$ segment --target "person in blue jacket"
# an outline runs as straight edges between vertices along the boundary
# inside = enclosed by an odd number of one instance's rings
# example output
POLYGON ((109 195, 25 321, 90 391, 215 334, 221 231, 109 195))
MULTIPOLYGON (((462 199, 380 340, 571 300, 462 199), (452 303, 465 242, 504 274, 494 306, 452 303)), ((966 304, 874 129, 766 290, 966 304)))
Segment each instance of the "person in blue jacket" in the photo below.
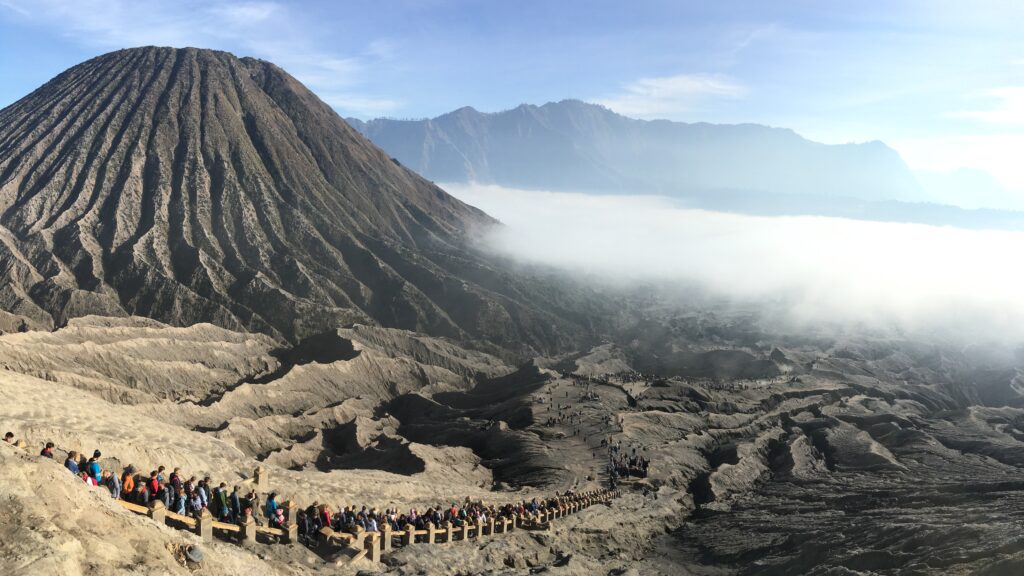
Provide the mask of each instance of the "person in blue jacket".
POLYGON ((70 451, 63 465, 74 474, 77 476, 80 472, 78 465, 78 453, 75 451, 70 451))
POLYGON ((98 485, 102 480, 102 469, 98 461, 101 456, 101 452, 99 450, 95 450, 93 455, 88 463, 86 472, 95 479, 98 485))
POLYGON ((268 525, 274 526, 275 522, 276 512, 278 505, 276 499, 276 493, 271 493, 267 498, 265 506, 265 515, 268 519, 268 525))

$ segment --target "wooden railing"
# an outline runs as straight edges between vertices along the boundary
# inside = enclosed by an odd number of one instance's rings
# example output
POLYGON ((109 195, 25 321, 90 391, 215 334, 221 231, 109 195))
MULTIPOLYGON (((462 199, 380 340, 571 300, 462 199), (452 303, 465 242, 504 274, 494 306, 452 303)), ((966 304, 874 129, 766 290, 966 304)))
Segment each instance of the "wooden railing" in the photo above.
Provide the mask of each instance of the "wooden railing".
POLYGON ((427 529, 416 529, 410 525, 400 531, 395 531, 385 524, 379 532, 367 532, 360 530, 355 534, 339 533, 328 527, 321 529, 318 535, 318 547, 325 547, 338 540, 355 547, 359 550, 349 561, 353 562, 365 558, 379 563, 382 553, 392 551, 396 543, 403 547, 421 543, 434 544, 447 544, 503 534, 519 529, 541 526, 596 504, 606 503, 618 495, 618 491, 601 490, 576 494, 572 502, 564 502, 560 507, 552 509, 544 508, 535 513, 529 513, 525 516, 498 519, 490 518, 486 522, 478 521, 474 524, 466 523, 459 527, 449 524, 443 527, 428 525, 427 529))
MULTIPOLYGON (((402 547, 417 544, 446 544, 508 533, 518 529, 542 526, 596 504, 605 503, 618 496, 618 491, 599 490, 575 494, 555 508, 542 508, 536 512, 510 518, 489 518, 486 522, 466 523, 458 527, 450 523, 441 528, 428 523, 428 528, 418 530, 408 524, 404 530, 396 531, 386 524, 377 532, 366 532, 360 529, 355 534, 334 531, 331 527, 323 527, 315 537, 318 549, 325 550, 335 544, 355 548, 355 554, 347 561, 354 562, 365 559, 380 563, 382 553, 392 551, 396 544, 402 547)), ((239 524, 226 523, 214 520, 209 510, 205 509, 195 517, 167 511, 162 501, 153 501, 144 506, 118 499, 117 503, 127 510, 148 517, 157 522, 175 524, 195 533, 204 541, 211 541, 216 530, 233 534, 245 543, 255 542, 257 533, 274 536, 282 543, 298 543, 298 535, 294 503, 289 501, 283 506, 287 512, 286 521, 282 528, 258 526, 250 515, 244 516, 239 524)))
MULTIPOLYGON (((380 562, 382 553, 391 551, 396 544, 403 547, 420 543, 443 544, 504 534, 519 529, 540 526, 598 503, 605 503, 618 496, 618 491, 596 490, 563 497, 558 509, 543 508, 537 512, 511 518, 489 518, 487 522, 467 523, 459 527, 449 524, 441 528, 429 523, 427 529, 416 529, 410 525, 399 531, 392 530, 390 525, 384 525, 379 532, 365 532, 360 529, 354 534, 335 531, 329 527, 322 528, 315 537, 317 546, 322 549, 337 544, 355 549, 349 563, 368 558, 374 562, 380 562)), ((273 536, 277 542, 293 544, 298 542, 297 506, 293 500, 286 501, 282 505, 286 520, 281 528, 258 526, 252 516, 246 514, 238 524, 221 522, 214 519, 209 510, 205 508, 195 516, 182 515, 168 510, 161 500, 153 500, 146 506, 118 499, 117 503, 123 508, 136 514, 143 515, 157 522, 193 532, 204 541, 211 542, 215 530, 246 543, 255 543, 259 534, 273 536)), ((267 472, 260 467, 255 469, 252 476, 238 483, 265 493, 269 485, 267 472)))

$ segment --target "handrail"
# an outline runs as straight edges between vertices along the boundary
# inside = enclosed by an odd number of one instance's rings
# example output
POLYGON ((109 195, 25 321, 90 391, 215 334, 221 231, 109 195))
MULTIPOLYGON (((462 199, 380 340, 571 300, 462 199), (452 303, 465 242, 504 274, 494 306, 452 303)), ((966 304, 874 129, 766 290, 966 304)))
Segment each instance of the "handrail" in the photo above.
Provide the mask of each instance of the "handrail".
POLYGON ((256 526, 255 529, 257 533, 263 533, 280 536, 284 536, 287 534, 284 530, 267 526, 268 527, 260 526, 256 526))
MULTIPOLYGON (((360 544, 361 549, 350 559, 354 562, 368 557, 375 562, 381 561, 381 551, 390 551, 396 538, 402 545, 414 544, 420 535, 432 544, 447 544, 456 540, 463 541, 512 532, 528 526, 535 526, 542 516, 548 524, 553 520, 585 509, 597 503, 606 503, 619 495, 619 490, 602 489, 574 494, 568 501, 561 499, 555 509, 548 509, 545 503, 540 510, 520 517, 491 518, 488 523, 466 524, 456 529, 453 525, 417 530, 409 526, 402 530, 383 529, 378 532, 363 532, 355 535, 345 532, 326 532, 327 540, 337 539, 348 545, 360 544)), ((267 534, 282 537, 284 542, 292 543, 296 541, 297 527, 292 511, 294 502, 284 503, 288 519, 282 528, 256 525, 251 517, 245 517, 241 525, 214 520, 209 511, 204 509, 199 519, 166 510, 163 501, 154 500, 148 507, 117 498, 117 504, 135 514, 144 515, 161 523, 169 521, 183 524, 200 535, 204 539, 210 539, 214 529, 241 535, 243 541, 254 541, 257 533, 267 534)), ((256 468, 253 477, 239 481, 246 485, 265 486, 266 474, 262 468, 256 468)))
POLYGON ((173 512, 166 512, 166 518, 174 520, 185 524, 193 528, 196 526, 196 520, 193 518, 185 515, 181 515, 173 512))
POLYGON ((139 514, 146 515, 148 514, 149 510, 147 507, 119 499, 116 502, 126 509, 139 514))
POLYGON ((219 522, 220 521, 213 521, 211 526, 215 529, 219 529, 234 532, 241 532, 241 527, 235 524, 219 522))

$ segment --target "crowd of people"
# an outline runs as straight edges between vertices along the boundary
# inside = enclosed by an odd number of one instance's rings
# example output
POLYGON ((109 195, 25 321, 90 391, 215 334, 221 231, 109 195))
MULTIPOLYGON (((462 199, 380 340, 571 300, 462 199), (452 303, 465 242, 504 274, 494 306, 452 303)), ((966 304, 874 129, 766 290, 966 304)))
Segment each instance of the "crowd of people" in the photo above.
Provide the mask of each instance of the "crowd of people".
MULTIPOLYGON (((283 513, 278 503, 276 494, 270 494, 261 507, 259 495, 251 489, 244 493, 239 485, 230 488, 223 482, 216 484, 207 476, 198 479, 195 475, 186 476, 178 467, 169 472, 162 465, 146 474, 138 472, 134 466, 129 464, 118 473, 101 465, 102 452, 95 450, 89 458, 74 450, 70 450, 63 463, 64 467, 88 485, 106 489, 112 498, 144 506, 154 501, 161 501, 168 511, 184 516, 199 517, 205 509, 217 520, 227 523, 241 523, 245 516, 251 516, 260 525, 264 518, 271 527, 278 527, 284 522, 283 513)), ((41 457, 55 459, 54 442, 46 442, 40 452, 41 457)), ((5 442, 26 449, 28 445, 22 440, 15 442, 13 433, 7 432, 4 438, 5 442)))
MULTIPOLYGON (((378 532, 388 529, 397 532, 404 531, 409 525, 416 530, 426 530, 432 527, 438 530, 451 526, 457 528, 485 523, 492 519, 498 522, 510 519, 534 523, 539 522, 540 514, 543 510, 563 510, 578 496, 570 490, 549 499, 539 501, 535 499, 501 506, 487 505, 479 501, 474 502, 467 498, 463 506, 453 503, 447 507, 437 505, 423 511, 413 508, 404 513, 392 508, 381 510, 350 505, 333 512, 329 505, 315 502, 297 514, 298 532, 301 540, 313 540, 321 528, 328 527, 337 532, 378 532)), ((417 541, 427 537, 419 536, 417 541)))
MULTIPOLYGON (((169 512, 198 518, 205 509, 220 522, 241 524, 246 517, 251 517, 262 526, 264 519, 269 527, 282 527, 286 521, 284 511, 275 492, 269 493, 261 507, 258 493, 251 489, 244 493, 239 486, 228 487, 224 482, 217 484, 208 477, 186 476, 178 467, 169 472, 163 465, 147 474, 139 473, 132 464, 117 473, 101 465, 102 453, 96 449, 89 459, 71 449, 64 461, 64 467, 88 485, 107 490, 112 497, 146 507, 153 501, 161 501, 169 512)), ((402 531, 411 526, 418 530, 454 527, 512 519, 527 523, 538 522, 543 510, 563 510, 580 496, 570 490, 545 500, 535 499, 497 506, 467 499, 462 506, 452 502, 451 507, 435 506, 421 512, 414 507, 405 514, 391 507, 383 510, 353 505, 340 507, 335 511, 328 505, 315 502, 308 507, 297 511, 295 520, 301 542, 313 544, 317 533, 325 526, 340 532, 378 532, 387 527, 396 532, 402 531)), ((55 445, 47 441, 40 453, 41 457, 55 459, 55 445)), ((7 432, 3 442, 27 449, 24 440, 15 441, 13 433, 7 432)))
POLYGON ((614 443, 606 442, 608 449, 608 464, 607 469, 613 488, 619 478, 627 479, 631 477, 640 478, 647 478, 650 460, 637 453, 637 448, 633 447, 631 453, 626 453, 622 448, 621 442, 614 443))

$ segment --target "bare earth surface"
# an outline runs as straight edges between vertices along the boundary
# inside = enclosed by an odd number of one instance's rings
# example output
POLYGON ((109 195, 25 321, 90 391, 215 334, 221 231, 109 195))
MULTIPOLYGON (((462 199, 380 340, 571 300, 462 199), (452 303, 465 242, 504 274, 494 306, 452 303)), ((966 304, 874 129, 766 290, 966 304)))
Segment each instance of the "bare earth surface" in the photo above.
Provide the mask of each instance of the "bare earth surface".
MULTIPOLYGON (((110 469, 132 464, 145 471, 161 464, 240 483, 262 464, 283 499, 406 508, 449 504, 469 497, 497 503, 564 490, 593 488, 606 482, 604 438, 652 459, 650 478, 623 484, 624 497, 554 523, 548 531, 523 531, 477 542, 395 549, 382 565, 334 566, 344 551, 322 556, 298 546, 259 544, 251 553, 226 542, 209 547, 207 573, 288 573, 305 567, 347 573, 360 569, 399 573, 524 573, 542 568, 553 573, 774 574, 1014 574, 1024 563, 1024 541, 1018 536, 1024 411, 1015 407, 989 407, 957 382, 973 379, 972 389, 996 397, 1015 393, 1016 370, 993 371, 990 357, 979 371, 969 354, 890 341, 884 347, 849 342, 736 352, 679 366, 675 378, 598 377, 595 367, 629 361, 632 351, 609 344, 584 354, 548 359, 517 368, 492 357, 415 333, 363 326, 339 330, 283 349, 261 336, 244 335, 207 325, 176 329, 150 320, 86 317, 58 331, 0 335, 0 423, 31 443, 30 455, 47 439, 66 449, 103 449, 110 469), (736 372, 739 361, 749 378, 719 378, 714 371, 736 372)), ((28 573, 37 566, 68 574, 91 563, 112 574, 129 565, 140 574, 180 569, 172 551, 193 538, 114 507, 55 465, 6 446, 1 450, 5 517, 0 553, 28 573), (138 551, 118 544, 127 532, 147 544, 138 551)))

